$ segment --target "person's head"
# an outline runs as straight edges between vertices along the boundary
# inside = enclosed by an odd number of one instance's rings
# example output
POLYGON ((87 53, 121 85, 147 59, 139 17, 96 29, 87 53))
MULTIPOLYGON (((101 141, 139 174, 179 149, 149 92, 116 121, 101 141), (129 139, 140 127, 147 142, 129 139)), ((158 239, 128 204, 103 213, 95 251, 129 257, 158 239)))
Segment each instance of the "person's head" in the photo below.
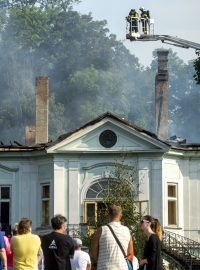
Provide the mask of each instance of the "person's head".
POLYGON ((26 218, 22 218, 19 223, 18 226, 18 234, 26 234, 31 232, 32 230, 32 221, 30 219, 26 218))
POLYGON ((117 221, 120 221, 122 217, 122 210, 121 206, 113 205, 109 207, 109 220, 111 221, 115 221, 113 220, 117 221))
POLYGON ((6 226, 4 230, 5 232, 5 236, 10 237, 11 235, 11 226, 6 226))
POLYGON ((149 215, 145 215, 145 217, 144 215, 140 222, 141 228, 144 232, 145 233, 147 233, 153 231, 155 233, 156 233, 160 240, 162 240, 162 230, 161 225, 158 219, 156 219, 149 215))
POLYGON ((78 238, 74 238, 73 241, 74 241, 74 245, 76 250, 81 249, 82 245, 82 240, 78 238))
POLYGON ((140 7, 140 9, 139 9, 142 13, 144 11, 144 7, 140 7))
POLYGON ((18 234, 18 223, 15 223, 12 229, 12 232, 13 236, 18 234))
POLYGON ((66 231, 67 225, 67 221, 66 217, 63 216, 59 214, 57 215, 56 215, 51 219, 51 223, 53 230, 55 230, 59 231, 63 233, 66 231))

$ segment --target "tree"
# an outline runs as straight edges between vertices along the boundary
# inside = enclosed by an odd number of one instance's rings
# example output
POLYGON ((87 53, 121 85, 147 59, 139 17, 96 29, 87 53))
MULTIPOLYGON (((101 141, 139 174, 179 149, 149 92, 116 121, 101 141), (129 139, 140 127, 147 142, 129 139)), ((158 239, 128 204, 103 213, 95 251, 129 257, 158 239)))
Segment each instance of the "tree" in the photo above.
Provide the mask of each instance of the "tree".
MULTIPOLYGON (((34 80, 36 76, 48 76, 50 80, 50 91, 54 98, 54 103, 59 113, 59 121, 55 121, 50 133, 51 139, 58 135, 55 128, 58 122, 57 130, 65 132, 76 128, 100 114, 108 110, 121 116, 148 130, 154 132, 154 81, 157 63, 155 58, 151 67, 143 68, 137 58, 126 49, 122 42, 118 41, 115 35, 110 34, 105 21, 94 21, 91 14, 82 15, 72 9, 73 1, 46 1, 24 1, 12 0, 8 1, 0 1, 5 6, 0 12, 0 52, 2 56, 0 66, 0 95, 3 113, 2 131, 7 130, 10 122, 4 120, 13 118, 11 122, 20 128, 34 119, 34 110, 30 111, 27 105, 34 101, 34 80), (21 107, 28 109, 26 121, 21 120, 21 107), (17 110, 13 114, 11 96, 15 96, 15 106, 17 110), (63 8, 63 2, 68 8, 63 8)), ((192 98, 196 89, 192 80, 191 65, 184 64, 173 53, 169 62, 170 72, 170 119, 172 134, 176 131, 181 134, 185 134, 188 129, 180 130, 180 121, 187 127, 185 113, 182 109, 186 104, 192 108, 187 115, 187 121, 192 120, 192 113, 197 112, 198 102, 192 98), (193 108, 192 103, 194 101, 197 107, 193 108)), ((19 132, 15 132, 16 138, 22 138, 20 129, 19 132)), ((195 132, 188 134, 194 136, 195 132)))
POLYGON ((65 108, 66 115, 70 115, 72 108, 76 108, 76 111, 73 112, 74 117, 76 118, 76 122, 72 119, 71 125, 73 128, 77 128, 85 122, 90 120, 95 117, 107 111, 113 111, 118 112, 119 115, 124 116, 128 111, 128 107, 122 93, 123 89, 123 78, 121 78, 120 74, 115 74, 109 71, 96 70, 93 66, 76 72, 70 76, 66 84, 66 88, 68 88, 68 94, 65 98, 64 102, 66 105, 66 110, 65 108))
MULTIPOLYGON (((123 216, 122 223, 129 228, 134 241, 135 254, 138 258, 142 258, 143 254, 144 238, 142 234, 138 225, 141 218, 141 216, 145 213, 141 213, 138 206, 139 184, 138 176, 136 168, 132 165, 127 163, 126 158, 122 158, 122 160, 116 162, 114 169, 110 174, 110 178, 114 180, 110 189, 109 192, 105 192, 105 197, 104 195, 103 201, 106 207, 107 216, 108 214, 108 207, 113 204, 121 206, 123 211, 123 216)), ((100 214, 102 217, 104 215, 100 214)), ((105 217, 104 220, 105 223, 105 217)))
MULTIPOLYGON (((114 164, 113 170, 109 168, 110 172, 107 179, 109 184, 106 186, 104 186, 104 190, 102 200, 103 205, 98 211, 97 223, 93 225, 95 225, 95 229, 100 226, 104 225, 108 223, 108 210, 110 205, 119 205, 122 207, 123 215, 122 223, 129 228, 134 241, 135 257, 142 258, 143 254, 144 240, 145 238, 142 233, 138 225, 142 215, 145 214, 140 212, 138 205, 138 195, 139 193, 138 188, 139 184, 137 171, 133 165, 133 164, 127 162, 125 158, 121 158, 114 164)), ((84 237, 84 241, 90 248, 91 241, 93 234, 89 233, 84 237)))
MULTIPOLYGON (((177 55, 177 54, 170 49, 168 58, 169 80, 169 130, 170 136, 175 135, 179 137, 186 138, 190 142, 199 142, 199 133, 200 127, 198 118, 199 112, 200 88, 195 82, 193 78, 194 70, 193 66, 193 62, 186 63, 181 59, 177 55)), ((154 59, 151 65, 151 69, 155 75, 157 68, 157 55, 155 50, 153 53, 154 59)))
POLYGON ((200 85, 200 57, 198 57, 194 62, 194 66, 195 70, 196 74, 195 72, 194 78, 198 85, 199 83, 200 85))
POLYGON ((6 15, 4 11, 2 10, 0 10, 0 41, 1 39, 1 33, 3 30, 5 26, 6 20, 6 15))
MULTIPOLYGON (((127 118, 130 107, 129 99, 127 94, 131 84, 123 78, 128 78, 127 72, 133 72, 137 70, 134 75, 139 74, 139 65, 135 57, 130 57, 130 53, 125 48, 122 43, 117 41, 114 35, 108 35, 109 31, 106 27, 106 21, 93 21, 91 15, 81 15, 72 10, 65 11, 59 6, 48 8, 49 7, 28 6, 22 7, 11 1, 11 3, 16 5, 9 9, 4 28, 2 28, 2 39, 0 42, 0 47, 3 57, 0 67, 1 89, 0 95, 9 101, 9 97, 13 95, 13 92, 17 94, 15 101, 16 105, 20 103, 23 96, 30 98, 34 97, 33 85, 35 76, 44 75, 49 76, 51 90, 54 96, 55 103, 62 111, 64 107, 63 115, 60 119, 59 126, 57 130, 62 132, 65 127, 65 132, 79 126, 97 115, 109 110, 127 118), (125 59, 129 59, 129 68, 126 68, 127 64, 125 59), (17 78, 14 80, 9 80, 9 78, 17 78), (30 85, 27 87, 29 81, 30 85)), ((12 122, 17 126, 25 125, 29 120, 23 121, 19 124, 21 118, 17 112, 12 122)), ((56 125, 51 130, 50 134, 51 138, 55 138, 56 134, 51 133, 56 131, 56 125)), ((34 109, 32 116, 28 113, 30 123, 34 118, 34 109)), ((5 122, 2 122, 2 126, 6 127, 5 122)), ((59 122, 54 121, 55 124, 59 122)))
POLYGON ((81 2, 78 0, 0 0, 0 8, 4 8, 8 9, 17 8, 23 9, 24 8, 31 8, 39 5, 40 7, 45 9, 50 8, 60 8, 66 11, 70 6, 71 8, 72 3, 77 2, 81 2))
POLYGON ((9 17, 4 34, 4 40, 8 39, 9 40, 13 40, 11 44, 17 46, 22 49, 29 51, 30 53, 36 50, 40 46, 44 39, 45 34, 48 30, 48 17, 46 13, 42 9, 33 7, 35 8, 22 8, 24 9, 17 8, 13 8, 10 10, 9 17), (10 34, 11 36, 13 38, 10 38, 10 34))
POLYGON ((59 136, 62 134, 66 133, 66 127, 69 123, 69 119, 68 121, 64 116, 64 105, 58 102, 56 102, 54 94, 52 94, 49 99, 49 139, 50 137, 53 141, 54 140, 59 136))

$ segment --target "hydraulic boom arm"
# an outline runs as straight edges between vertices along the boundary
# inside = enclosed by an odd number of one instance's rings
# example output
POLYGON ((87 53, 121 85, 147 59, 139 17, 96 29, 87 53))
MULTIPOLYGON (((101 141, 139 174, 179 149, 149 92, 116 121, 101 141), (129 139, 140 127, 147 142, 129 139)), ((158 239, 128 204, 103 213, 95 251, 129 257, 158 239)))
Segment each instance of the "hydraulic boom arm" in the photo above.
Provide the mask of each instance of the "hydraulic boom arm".
POLYGON ((130 40, 131 41, 161 41, 168 44, 184 48, 191 48, 195 49, 197 54, 200 54, 200 44, 176 37, 170 36, 171 35, 166 35, 154 34, 154 20, 149 17, 145 18, 146 19, 139 17, 131 17, 130 21, 126 19, 127 23, 126 30, 126 38, 130 40))
POLYGON ((137 41, 156 41, 160 40, 164 43, 165 43, 176 46, 184 48, 192 48, 196 50, 198 54, 200 51, 200 44, 193 42, 185 40, 180 38, 167 35, 139 35, 141 36, 136 39, 132 39, 132 40, 137 41))

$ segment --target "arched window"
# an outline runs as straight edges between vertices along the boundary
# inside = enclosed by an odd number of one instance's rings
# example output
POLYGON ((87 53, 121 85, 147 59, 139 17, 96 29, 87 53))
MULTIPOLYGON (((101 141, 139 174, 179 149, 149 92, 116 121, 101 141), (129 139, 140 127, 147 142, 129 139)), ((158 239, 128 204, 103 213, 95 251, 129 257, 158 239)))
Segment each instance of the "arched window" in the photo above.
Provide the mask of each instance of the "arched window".
POLYGON ((84 203, 84 216, 83 221, 89 225, 91 226, 96 224, 98 218, 98 214, 99 210, 105 207, 105 206, 102 201, 103 197, 111 192, 113 183, 114 183, 115 179, 110 178, 108 179, 101 179, 97 182, 96 182, 89 187, 86 193, 86 197, 84 203))
MULTIPOLYGON (((101 179, 93 184, 88 188, 84 202, 84 211, 83 222, 88 224, 89 226, 93 226, 97 222, 99 215, 101 211, 105 206, 103 202, 103 199, 107 194, 112 193, 113 184, 116 183, 117 179, 111 178, 107 178, 109 179, 101 179)), ((137 203, 138 207, 138 211, 143 215, 149 213, 149 210, 148 201, 138 201, 137 203)))
POLYGON ((115 180, 113 179, 103 179, 105 180, 100 180, 92 185, 91 185, 87 191, 86 195, 86 199, 102 199, 107 193, 109 194, 111 192, 112 188, 112 186, 115 180))

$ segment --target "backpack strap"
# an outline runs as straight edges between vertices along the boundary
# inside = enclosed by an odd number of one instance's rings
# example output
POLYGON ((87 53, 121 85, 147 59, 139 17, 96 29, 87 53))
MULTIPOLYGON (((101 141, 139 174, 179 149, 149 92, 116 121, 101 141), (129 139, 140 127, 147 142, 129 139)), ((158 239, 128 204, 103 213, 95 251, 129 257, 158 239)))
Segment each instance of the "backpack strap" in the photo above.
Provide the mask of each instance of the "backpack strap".
POLYGON ((116 241, 122 252, 124 256, 124 258, 127 258, 127 256, 119 240, 115 234, 112 228, 109 224, 105 225, 109 228, 112 234, 116 241))

